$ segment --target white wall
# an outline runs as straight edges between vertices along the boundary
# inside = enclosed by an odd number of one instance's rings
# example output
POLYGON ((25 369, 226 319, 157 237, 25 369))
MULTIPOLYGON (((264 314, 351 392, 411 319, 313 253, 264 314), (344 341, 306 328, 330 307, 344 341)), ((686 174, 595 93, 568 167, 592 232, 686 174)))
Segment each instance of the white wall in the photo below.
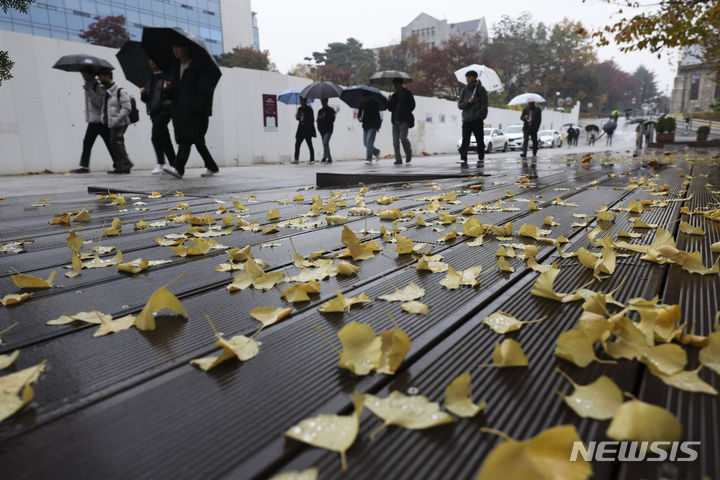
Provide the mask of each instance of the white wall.
MULTIPOLYGON (((0 87, 0 174, 20 173, 48 169, 55 171, 66 171, 78 166, 85 126, 84 95, 80 73, 65 72, 51 68, 57 59, 66 54, 85 53, 105 58, 117 67, 115 80, 139 98, 138 89, 125 80, 115 58, 113 49, 28 35, 15 32, 0 31, 0 43, 16 63, 13 72, 14 78, 0 87)), ((276 94, 287 88, 302 87, 311 82, 307 79, 260 71, 234 68, 224 70, 214 98, 214 112, 207 137, 208 146, 219 166, 234 166, 239 164, 285 162, 290 160, 293 152, 296 123, 294 118, 295 106, 278 105, 279 127, 277 132, 265 132, 263 127, 262 94, 276 94)), ((434 98, 416 97, 416 127, 409 132, 414 152, 443 153, 456 152, 456 142, 460 135, 460 112, 454 102, 434 98)), ((339 107, 331 148, 334 160, 364 158, 361 126, 353 117, 353 110, 338 99, 331 99, 330 105, 339 107)), ((155 164, 155 157, 150 141, 150 123, 140 102, 141 121, 129 128, 125 138, 128 152, 137 169, 149 169, 155 164)), ((578 107, 570 114, 546 111, 543 115, 543 128, 556 128, 563 123, 577 121, 578 107)), ((493 126, 518 123, 520 112, 491 108, 487 122, 493 126)), ((91 170, 109 169, 112 160, 99 139, 92 152, 91 170)), ((375 144, 384 154, 392 153, 391 127, 388 112, 375 144)), ((202 163, 194 150, 189 165, 199 167, 202 163)), ((317 160, 322 156, 321 142, 316 138, 314 142, 317 160)), ((301 161, 308 158, 307 149, 302 146, 301 161)), ((313 105, 316 112, 320 105, 317 100, 313 105)))

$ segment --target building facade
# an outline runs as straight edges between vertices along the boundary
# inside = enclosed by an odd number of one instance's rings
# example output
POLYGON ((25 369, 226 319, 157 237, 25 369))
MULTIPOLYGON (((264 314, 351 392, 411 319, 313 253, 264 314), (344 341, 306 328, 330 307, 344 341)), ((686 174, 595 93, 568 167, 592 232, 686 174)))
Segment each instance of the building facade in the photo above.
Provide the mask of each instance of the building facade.
POLYGON ((716 70, 704 60, 702 50, 698 48, 690 48, 685 52, 679 65, 672 93, 670 109, 671 113, 689 113, 701 111, 708 111, 712 109, 711 105, 720 102, 720 84, 717 80, 716 70))
POLYGON ((482 18, 456 23, 448 23, 447 20, 440 20, 425 13, 421 13, 407 25, 401 28, 401 41, 415 35, 422 45, 423 44, 428 48, 439 47, 444 43, 454 37, 462 37, 475 35, 484 43, 488 42, 489 36, 485 20, 486 19, 482 18))
POLYGON ((169 27, 178 26, 203 39, 209 50, 216 55, 231 50, 235 46, 253 46, 256 34, 253 29, 257 25, 248 0, 47 0, 37 1, 28 7, 30 11, 26 14, 10 9, 7 14, 0 15, 0 30, 14 31, 40 36, 86 43, 78 35, 94 22, 95 17, 124 15, 126 19, 126 27, 132 39, 139 40, 142 35, 142 27, 169 27), (226 11, 229 18, 225 19, 226 11), (241 17, 246 14, 246 20, 241 17))

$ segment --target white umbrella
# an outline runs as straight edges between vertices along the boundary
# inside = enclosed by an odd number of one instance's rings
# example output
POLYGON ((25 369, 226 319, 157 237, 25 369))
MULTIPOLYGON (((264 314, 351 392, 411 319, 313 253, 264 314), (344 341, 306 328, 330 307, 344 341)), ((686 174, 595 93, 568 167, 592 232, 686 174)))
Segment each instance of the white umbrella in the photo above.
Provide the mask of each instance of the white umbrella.
POLYGON ((490 68, 483 65, 474 64, 462 68, 454 72, 456 77, 459 82, 465 84, 467 80, 465 76, 467 72, 473 70, 478 73, 478 79, 484 88, 489 92, 503 92, 503 87, 502 83, 496 72, 490 68))
POLYGON ((526 104, 530 102, 541 103, 545 103, 546 100, 541 96, 537 94, 533 93, 525 93, 517 96, 512 99, 508 104, 509 106, 526 104))

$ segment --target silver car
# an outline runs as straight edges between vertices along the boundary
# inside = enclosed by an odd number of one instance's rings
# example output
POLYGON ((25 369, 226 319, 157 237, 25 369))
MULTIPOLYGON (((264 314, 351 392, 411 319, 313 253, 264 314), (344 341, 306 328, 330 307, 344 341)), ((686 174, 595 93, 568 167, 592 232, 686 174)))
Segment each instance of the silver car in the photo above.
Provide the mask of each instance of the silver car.
MULTIPOLYGON (((490 153, 499 150, 505 152, 508 150, 509 146, 508 139, 502 130, 494 128, 484 128, 484 136, 485 152, 490 153)), ((474 136, 471 136, 468 151, 477 151, 477 143, 474 136)), ((462 139, 459 139, 457 143, 459 149, 462 143, 462 139)))
POLYGON ((522 125, 512 125, 505 128, 504 132, 508 141, 509 148, 513 150, 519 150, 522 148, 523 136, 523 129, 522 125))
POLYGON ((538 139, 540 148, 546 147, 553 148, 562 146, 562 135, 556 130, 542 130, 538 132, 538 139))

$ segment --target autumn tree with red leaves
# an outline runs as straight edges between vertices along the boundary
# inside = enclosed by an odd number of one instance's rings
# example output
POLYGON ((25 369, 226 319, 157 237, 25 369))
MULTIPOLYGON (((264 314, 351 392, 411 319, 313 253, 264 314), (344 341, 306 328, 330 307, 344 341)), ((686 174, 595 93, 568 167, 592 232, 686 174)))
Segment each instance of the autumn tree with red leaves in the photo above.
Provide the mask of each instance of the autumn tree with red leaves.
POLYGON ((91 23, 86 30, 78 36, 91 44, 105 46, 115 48, 120 48, 126 41, 130 39, 130 35, 126 29, 126 18, 123 14, 118 16, 94 17, 95 22, 91 23))

